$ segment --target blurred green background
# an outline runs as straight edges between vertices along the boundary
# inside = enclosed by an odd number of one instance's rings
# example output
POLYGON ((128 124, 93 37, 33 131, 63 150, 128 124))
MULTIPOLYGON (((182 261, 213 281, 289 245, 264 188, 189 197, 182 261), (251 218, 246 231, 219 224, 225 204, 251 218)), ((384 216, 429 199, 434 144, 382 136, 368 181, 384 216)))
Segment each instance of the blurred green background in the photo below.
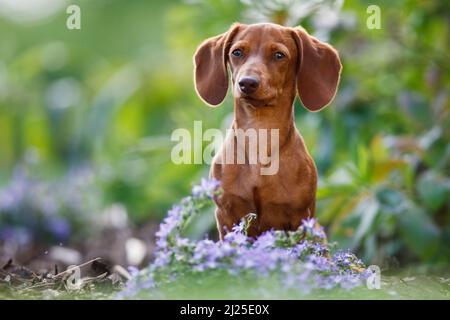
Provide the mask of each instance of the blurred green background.
MULTIPOLYGON (((320 175, 317 214, 331 240, 358 253, 366 263, 404 265, 412 263, 447 266, 450 261, 450 107, 450 4, 445 1, 376 1, 381 10, 381 29, 369 29, 367 25, 369 1, 210 0, 162 1, 131 0, 59 1, 41 0, 29 1, 0 0, 0 252, 33 244, 80 243, 106 225, 117 228, 159 223, 171 205, 190 192, 191 186, 209 173, 208 165, 174 165, 170 159, 170 150, 176 143, 169 140, 175 128, 193 129, 193 120, 203 120, 203 128, 225 128, 233 107, 230 94, 220 108, 207 108, 194 93, 192 57, 198 44, 206 38, 224 32, 236 20, 244 23, 272 21, 292 26, 300 24, 310 32, 338 49, 344 68, 338 93, 332 105, 318 113, 309 113, 296 101, 295 111, 297 126, 317 164, 320 175), (81 30, 67 30, 68 4, 78 4, 81 9, 81 30)), ((198 238, 215 227, 211 213, 194 232, 198 238)))

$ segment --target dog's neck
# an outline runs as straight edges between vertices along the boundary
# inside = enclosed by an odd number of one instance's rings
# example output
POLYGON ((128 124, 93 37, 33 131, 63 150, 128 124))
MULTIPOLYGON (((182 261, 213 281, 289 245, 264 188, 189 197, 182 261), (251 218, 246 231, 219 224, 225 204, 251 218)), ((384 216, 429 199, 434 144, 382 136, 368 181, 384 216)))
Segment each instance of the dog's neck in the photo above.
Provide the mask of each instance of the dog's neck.
POLYGON ((279 137, 280 145, 283 145, 295 131, 293 103, 294 103, 295 95, 286 94, 277 99, 276 105, 260 106, 254 106, 245 101, 238 98, 234 98, 234 120, 232 125, 233 129, 241 129, 245 130, 250 129, 265 129, 269 130, 274 129, 279 129, 279 137))

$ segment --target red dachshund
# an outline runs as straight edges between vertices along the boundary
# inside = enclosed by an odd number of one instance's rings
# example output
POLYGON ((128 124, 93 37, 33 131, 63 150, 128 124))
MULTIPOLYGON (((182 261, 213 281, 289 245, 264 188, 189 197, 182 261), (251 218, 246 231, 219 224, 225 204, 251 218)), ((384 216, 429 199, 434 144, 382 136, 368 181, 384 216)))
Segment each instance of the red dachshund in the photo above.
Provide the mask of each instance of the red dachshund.
MULTIPOLYGON (((220 181, 224 192, 216 201, 217 206, 216 213, 217 225, 221 238, 248 213, 256 213, 256 218, 251 224, 248 231, 249 236, 256 236, 269 229, 288 230, 296 230, 303 219, 314 216, 317 181, 317 170, 300 134, 295 127, 293 103, 297 93, 304 107, 311 111, 317 111, 328 105, 335 96, 342 68, 337 51, 332 47, 311 36, 303 28, 291 28, 268 23, 251 25, 235 24, 227 32, 204 41, 198 48, 195 54, 195 83, 198 95, 209 105, 216 106, 224 100, 229 86, 229 73, 231 74, 232 90, 234 101, 234 119, 232 125, 233 131, 252 129, 279 129, 278 150, 279 164, 278 171, 271 175, 262 175, 260 169, 264 165, 260 162, 253 164, 224 163, 223 159, 226 148, 233 142, 233 152, 238 152, 239 146, 235 148, 237 136, 229 135, 221 149, 215 157, 211 169, 211 177, 220 181)), ((243 152, 248 155, 248 147, 244 146, 243 152)))

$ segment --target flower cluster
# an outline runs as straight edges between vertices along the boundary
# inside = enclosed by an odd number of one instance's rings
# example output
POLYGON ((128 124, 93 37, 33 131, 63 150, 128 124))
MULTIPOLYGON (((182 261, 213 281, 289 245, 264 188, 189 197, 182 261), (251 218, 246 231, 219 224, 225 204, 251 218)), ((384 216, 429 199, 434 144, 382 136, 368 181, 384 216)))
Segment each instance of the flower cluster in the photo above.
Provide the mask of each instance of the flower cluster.
POLYGON ((269 230, 255 239, 246 235, 247 225, 251 223, 255 214, 249 214, 225 236, 223 241, 217 242, 207 239, 195 241, 182 237, 181 232, 201 208, 212 203, 211 199, 219 193, 219 182, 203 180, 200 186, 194 186, 192 196, 183 199, 180 205, 175 205, 161 224, 160 229, 157 233, 157 246, 154 262, 147 268, 139 272, 133 271, 134 275, 120 295, 121 298, 134 298, 150 287, 154 293, 158 292, 158 286, 170 284, 187 273, 205 275, 218 271, 224 272, 234 276, 239 275, 259 278, 276 276, 278 282, 282 284, 285 288, 307 293, 315 289, 330 289, 338 287, 349 289, 359 285, 367 276, 363 263, 351 252, 337 252, 331 255, 329 247, 326 243, 324 231, 314 218, 304 220, 298 230, 289 232, 269 230))
POLYGON ((78 230, 83 230, 92 224, 91 212, 101 206, 97 203, 98 193, 93 181, 92 172, 88 169, 81 169, 71 172, 60 180, 54 181, 46 181, 34 178, 30 175, 25 167, 18 166, 14 171, 9 182, 0 188, 0 241, 14 242, 20 245, 25 245, 35 241, 43 242, 47 241, 56 242, 65 242, 78 230))

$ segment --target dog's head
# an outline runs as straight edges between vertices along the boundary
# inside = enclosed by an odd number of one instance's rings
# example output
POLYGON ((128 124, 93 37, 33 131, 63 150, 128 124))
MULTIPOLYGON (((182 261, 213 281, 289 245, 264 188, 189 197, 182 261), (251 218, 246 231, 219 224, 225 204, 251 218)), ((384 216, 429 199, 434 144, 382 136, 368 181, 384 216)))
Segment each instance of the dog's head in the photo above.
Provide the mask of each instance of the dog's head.
POLYGON ((322 42, 311 36, 303 28, 290 28, 268 23, 250 25, 234 24, 228 32, 206 40, 199 47, 194 55, 195 73, 195 83, 198 95, 207 103, 214 106, 220 104, 225 98, 228 88, 228 65, 232 76, 233 92, 235 99, 243 100, 256 107, 269 105, 273 105, 284 95, 295 95, 295 87, 304 106, 312 111, 316 111, 328 105, 335 96, 341 70, 341 64, 337 52, 329 45, 322 42))

